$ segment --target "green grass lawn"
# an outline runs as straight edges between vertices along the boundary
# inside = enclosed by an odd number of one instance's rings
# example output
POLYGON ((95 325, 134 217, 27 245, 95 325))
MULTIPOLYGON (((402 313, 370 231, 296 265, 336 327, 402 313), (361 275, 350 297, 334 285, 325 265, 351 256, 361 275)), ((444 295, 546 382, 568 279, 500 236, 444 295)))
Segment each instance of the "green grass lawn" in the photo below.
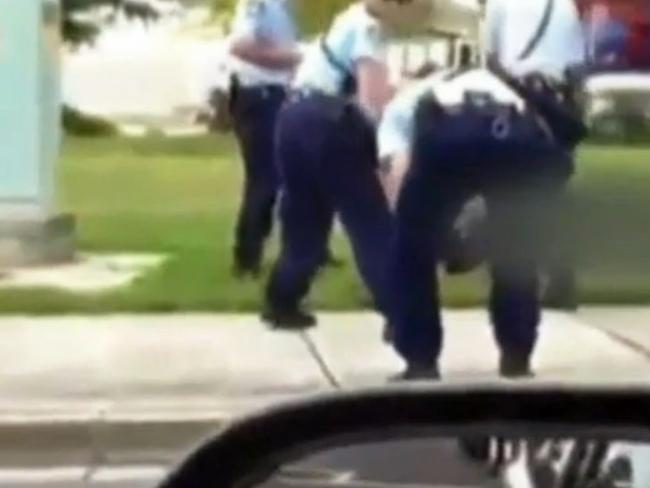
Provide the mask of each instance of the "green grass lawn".
MULTIPOLYGON (((258 309, 262 292, 260 283, 235 281, 230 276, 230 252, 241 177, 240 168, 234 145, 230 139, 205 137, 186 139, 133 139, 67 140, 58 175, 60 206, 77 215, 79 246, 82 250, 100 253, 129 252, 160 252, 171 256, 167 264, 123 290, 92 296, 77 295, 48 290, 0 291, 0 312, 51 313, 87 313, 169 311, 237 311, 258 309)), ((625 303, 650 303, 650 149, 602 146, 582 150, 576 194, 576 241, 582 272, 583 298, 590 302, 625 303)), ((324 272, 310 296, 313 305, 325 309, 349 309, 361 307, 368 300, 354 270, 347 245, 343 238, 337 238, 335 245, 338 253, 346 258, 345 269, 324 272)), ((445 300, 448 305, 460 306, 480 303, 485 293, 481 273, 445 281, 445 300)), ((269 248, 267 260, 271 261, 277 249, 275 244, 269 248)))

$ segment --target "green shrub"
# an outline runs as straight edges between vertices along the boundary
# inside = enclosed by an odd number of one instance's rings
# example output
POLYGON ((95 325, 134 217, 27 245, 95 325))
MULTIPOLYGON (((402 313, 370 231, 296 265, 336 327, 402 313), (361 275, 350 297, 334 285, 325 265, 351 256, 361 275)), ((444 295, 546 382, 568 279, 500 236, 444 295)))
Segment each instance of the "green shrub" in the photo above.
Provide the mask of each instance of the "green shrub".
POLYGON ((85 137, 108 137, 117 135, 119 131, 114 124, 100 117, 85 114, 74 108, 64 105, 62 113, 62 120, 63 128, 66 134, 71 135, 85 137))

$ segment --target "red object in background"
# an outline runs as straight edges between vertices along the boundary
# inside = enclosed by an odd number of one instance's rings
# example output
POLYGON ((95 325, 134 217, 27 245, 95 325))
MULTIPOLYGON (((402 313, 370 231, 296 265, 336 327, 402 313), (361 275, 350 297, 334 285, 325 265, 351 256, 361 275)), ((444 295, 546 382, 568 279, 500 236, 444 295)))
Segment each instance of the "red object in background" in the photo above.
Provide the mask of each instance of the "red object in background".
POLYGON ((628 62, 633 66, 641 66, 650 67, 650 23, 644 22, 634 22, 630 27, 630 34, 629 34, 627 54, 628 62))
POLYGON ((576 0, 577 6, 583 17, 587 16, 590 12, 597 8, 602 8, 608 11, 610 16, 619 20, 627 22, 633 22, 636 20, 642 19, 649 23, 648 12, 650 8, 650 2, 647 0, 576 0))
MULTIPOLYGON (((606 35, 608 21, 617 26, 623 26, 625 30, 624 36, 620 42, 620 48, 616 48, 616 56, 620 61, 620 65, 616 67, 607 64, 606 59, 591 59, 595 69, 611 69, 639 71, 638 70, 650 71, 650 0, 575 0, 589 33, 598 32, 602 37, 603 31, 598 29, 594 30, 590 29, 591 26, 605 26, 605 38, 597 37, 589 40, 592 45, 592 52, 599 53, 598 44, 602 42, 611 42, 606 35)), ((603 50, 611 56, 611 48, 603 50)))

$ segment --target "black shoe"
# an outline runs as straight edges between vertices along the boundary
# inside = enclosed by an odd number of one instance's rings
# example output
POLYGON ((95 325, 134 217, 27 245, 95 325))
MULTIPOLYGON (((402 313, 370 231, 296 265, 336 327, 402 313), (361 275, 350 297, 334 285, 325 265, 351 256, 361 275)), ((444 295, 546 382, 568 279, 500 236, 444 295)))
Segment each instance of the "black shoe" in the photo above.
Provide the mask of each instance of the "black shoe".
POLYGON ((273 330, 289 330, 296 331, 305 330, 314 327, 317 323, 316 317, 313 315, 298 309, 283 311, 270 309, 262 313, 261 320, 268 324, 273 330))
POLYGON ((439 369, 436 365, 432 366, 409 365, 403 372, 389 378, 390 382, 426 381, 439 381, 441 378, 439 369))
POLYGON ((500 374, 503 378, 514 379, 522 379, 535 377, 530 365, 531 360, 530 355, 524 354, 504 353, 501 357, 499 369, 500 374))

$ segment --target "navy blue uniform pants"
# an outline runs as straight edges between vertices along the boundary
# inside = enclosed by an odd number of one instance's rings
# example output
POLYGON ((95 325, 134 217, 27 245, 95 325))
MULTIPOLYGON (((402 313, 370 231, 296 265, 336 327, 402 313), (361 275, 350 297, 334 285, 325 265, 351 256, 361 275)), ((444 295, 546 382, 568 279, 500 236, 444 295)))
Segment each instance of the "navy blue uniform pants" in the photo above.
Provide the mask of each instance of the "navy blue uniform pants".
POLYGON ((538 293, 538 270, 548 217, 546 201, 565 181, 569 172, 569 158, 562 157, 531 120, 512 122, 512 126, 495 126, 493 116, 470 113, 434 116, 438 109, 430 102, 419 106, 411 167, 405 178, 398 203, 395 233, 389 261, 388 283, 390 294, 389 318, 394 330, 394 347, 409 364, 431 366, 437 363, 443 343, 438 278, 435 266, 443 256, 446 236, 463 203, 476 194, 484 196, 488 209, 488 261, 492 284, 489 303, 496 339, 503 353, 530 355, 534 348, 540 316, 538 293))
MULTIPOLYGON (((555 214, 552 220, 554 229, 551 236, 550 249, 544 268, 547 286, 545 299, 551 303, 571 305, 577 305, 576 286, 576 274, 572 242, 572 233, 573 206, 571 189, 566 185, 557 191, 551 203, 552 210, 555 214)), ((570 84, 552 86, 548 84, 548 80, 540 81, 536 75, 518 81, 520 88, 531 100, 542 108, 542 114, 548 114, 547 118, 557 129, 558 134, 565 134, 569 137, 558 138, 568 154, 573 153, 577 144, 586 134, 586 129, 582 125, 581 112, 574 87, 570 84)))
POLYGON ((280 211, 282 227, 282 249, 267 290, 268 307, 278 310, 295 310, 307 293, 325 250, 333 214, 337 212, 351 242, 357 267, 379 310, 385 309, 385 268, 392 227, 392 217, 378 178, 374 130, 365 118, 355 106, 341 99, 318 94, 298 95, 286 103, 280 114, 276 145, 282 185, 282 197, 280 211))
POLYGON ((240 87, 236 91, 232 109, 236 136, 239 143, 244 165, 244 185, 242 199, 235 234, 235 262, 244 267, 255 267, 259 265, 262 258, 264 244, 272 229, 273 214, 278 191, 278 177, 274 154, 274 136, 278 114, 286 95, 284 87, 266 86, 264 87, 240 87))
POLYGON ((575 304, 577 307, 577 277, 574 246, 575 236, 573 225, 575 217, 574 198, 571 186, 567 184, 557 190, 551 202, 550 208, 553 213, 551 236, 550 251, 544 264, 544 278, 547 283, 546 294, 550 294, 569 301, 576 300, 575 304))

